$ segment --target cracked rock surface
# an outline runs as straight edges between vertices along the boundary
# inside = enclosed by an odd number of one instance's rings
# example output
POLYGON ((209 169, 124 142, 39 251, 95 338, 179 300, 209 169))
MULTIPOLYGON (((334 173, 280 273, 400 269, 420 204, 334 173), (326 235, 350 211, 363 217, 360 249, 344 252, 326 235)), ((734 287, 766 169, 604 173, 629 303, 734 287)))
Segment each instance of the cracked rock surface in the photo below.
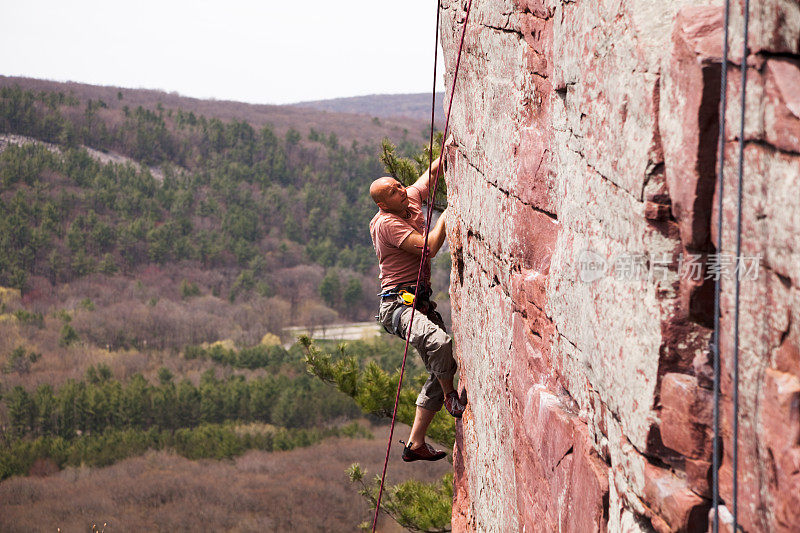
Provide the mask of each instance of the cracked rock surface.
MULTIPOLYGON (((453 531, 708 531, 711 501, 712 421, 712 343, 715 271, 721 271, 722 461, 720 476, 723 517, 732 505, 732 392, 734 289, 741 43, 734 34, 741 25, 741 1, 733 1, 727 96, 722 235, 717 232, 718 139, 722 49, 722 8, 712 3, 683 0, 484 0, 473 2, 450 121, 455 144, 448 153, 449 237, 453 260, 451 292, 455 346, 470 407, 457 427, 453 531)), ((800 189, 800 9, 790 0, 765 0, 752 10, 745 127, 742 248, 740 323, 739 522, 746 531, 800 531, 800 189)), ((449 90, 465 15, 466 1, 442 0, 442 38, 449 90)))

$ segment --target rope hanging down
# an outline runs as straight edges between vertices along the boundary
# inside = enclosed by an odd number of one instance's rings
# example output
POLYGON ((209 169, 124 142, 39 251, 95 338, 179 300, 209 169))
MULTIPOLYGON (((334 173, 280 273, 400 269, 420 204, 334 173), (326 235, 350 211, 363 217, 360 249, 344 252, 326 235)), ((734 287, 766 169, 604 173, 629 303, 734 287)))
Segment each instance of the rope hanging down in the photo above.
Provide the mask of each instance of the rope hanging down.
MULTIPOLYGON (((713 434, 714 432, 712 475, 712 496, 714 513, 713 528, 713 533, 718 533, 719 470, 720 464, 719 420, 720 394, 720 306, 721 280, 715 281, 714 310, 713 363, 714 376, 713 385, 713 434)), ((719 121, 719 135, 718 144, 719 156, 717 206, 718 217, 717 222, 717 250, 722 250, 722 219, 724 183, 725 147, 725 114, 727 102, 728 38, 730 0, 726 0, 724 11, 723 51, 722 58, 719 121)))
MULTIPOLYGON (((466 11, 452 83, 439 157, 440 163, 437 167, 432 195, 430 191, 430 177, 429 175, 428 213, 424 236, 424 242, 415 289, 415 294, 419 293, 423 269, 428 253, 428 241, 431 221, 432 207, 435 201, 441 168, 441 162, 445 147, 455 89, 469 16, 473 0, 469 0, 466 11)), ((405 347, 394 405, 389 437, 385 459, 372 527, 372 532, 375 533, 379 512, 393 436, 398 406, 411 334, 414 316, 416 308, 414 304, 412 311, 406 336, 405 347)), ((437 0, 436 38, 436 44, 438 47, 438 38, 440 6, 437 0)), ((432 161, 433 130, 434 126, 432 108, 430 150, 429 157, 432 161)), ((433 99, 435 107, 435 84, 436 62, 438 50, 435 45, 434 64, 434 82, 433 99)))
MULTIPOLYGON (((738 473, 739 357, 740 275, 737 267, 734 272, 734 321, 732 395, 733 406, 732 463, 732 531, 738 531, 738 473)), ((713 525, 713 533, 718 533, 719 525, 719 483, 720 451, 720 426, 719 422, 720 402, 720 289, 721 280, 717 280, 715 287, 714 330, 714 415, 713 484, 712 494, 714 514, 713 525)), ((743 16, 744 20, 741 68, 740 126, 738 144, 738 175, 736 241, 736 254, 737 266, 741 250, 744 158, 746 95, 749 17, 749 0, 744 0, 743 16)), ((722 250, 723 203, 725 152, 725 122, 728 57, 728 33, 730 0, 725 0, 724 37, 721 84, 719 143, 719 173, 717 236, 717 253, 722 250)))
MULTIPOLYGON (((737 265, 741 254, 744 156, 746 95, 749 16, 749 0, 744 0, 744 21, 741 66, 741 80, 740 125, 738 148, 738 181, 736 241, 736 255, 737 265)), ((738 531, 738 460, 739 406, 739 358, 740 276, 737 268, 734 282, 735 282, 734 314, 733 381, 733 401, 734 405, 733 420, 733 463, 732 467, 733 473, 733 531, 738 531)))

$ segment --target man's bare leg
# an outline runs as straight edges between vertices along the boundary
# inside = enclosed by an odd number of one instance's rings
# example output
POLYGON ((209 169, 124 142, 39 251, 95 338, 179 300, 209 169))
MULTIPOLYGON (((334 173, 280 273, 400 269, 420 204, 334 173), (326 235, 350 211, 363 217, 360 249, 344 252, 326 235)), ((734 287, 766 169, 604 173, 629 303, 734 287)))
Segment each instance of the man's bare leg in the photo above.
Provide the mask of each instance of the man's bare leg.
POLYGON ((408 444, 411 448, 413 442, 413 449, 416 449, 425 444, 425 438, 427 430, 437 411, 430 410, 417 406, 416 411, 415 418, 412 426, 408 444))
MULTIPOLYGON (((409 445, 414 444, 412 449, 416 449, 425 444, 427 430, 437 411, 430 410, 417 406, 414 420, 409 438, 409 445)), ((454 385, 454 377, 446 378, 437 378, 441 386, 445 396, 455 390, 454 385)))

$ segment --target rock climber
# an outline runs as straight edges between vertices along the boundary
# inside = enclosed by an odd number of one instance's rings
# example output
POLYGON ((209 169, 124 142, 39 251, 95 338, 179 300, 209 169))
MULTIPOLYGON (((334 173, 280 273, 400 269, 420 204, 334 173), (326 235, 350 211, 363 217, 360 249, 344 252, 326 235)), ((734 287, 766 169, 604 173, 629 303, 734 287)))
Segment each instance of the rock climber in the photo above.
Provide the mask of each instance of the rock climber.
MULTIPOLYGON (((380 209, 370 222, 370 232, 379 262, 381 289, 381 300, 378 319, 387 331, 405 339, 412 313, 412 307, 408 302, 415 289, 424 243, 425 218, 421 205, 428 197, 430 178, 437 170, 440 163, 438 158, 411 186, 406 187, 392 177, 381 177, 370 185, 370 195, 380 209)), ((409 343, 417 349, 427 370, 430 374, 416 401, 416 413, 407 444, 404 448, 402 458, 407 462, 422 460, 433 461, 445 458, 446 452, 434 448, 425 441, 426 433, 433 418, 443 405, 452 416, 460 419, 466 407, 454 387, 454 377, 457 367, 452 352, 452 339, 447 333, 441 315, 435 309, 437 304, 430 300, 430 260, 440 249, 446 237, 446 209, 429 234, 427 259, 423 267, 419 293, 415 295, 413 304, 416 308, 409 343)))

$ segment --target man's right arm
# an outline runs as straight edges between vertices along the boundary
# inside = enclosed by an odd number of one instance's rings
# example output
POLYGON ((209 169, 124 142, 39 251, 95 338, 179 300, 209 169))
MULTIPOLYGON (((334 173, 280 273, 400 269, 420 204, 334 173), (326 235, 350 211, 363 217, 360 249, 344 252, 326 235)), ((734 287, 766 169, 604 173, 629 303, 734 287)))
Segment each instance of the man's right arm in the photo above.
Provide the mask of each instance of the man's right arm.
MULTIPOLYGON (((446 217, 447 209, 440 215, 434 228, 430 230, 428 241, 428 247, 430 252, 429 257, 434 257, 442 246, 446 237, 446 217)), ((415 230, 405 238, 399 247, 407 252, 411 253, 418 256, 422 256, 422 251, 424 244, 424 236, 415 230)))

